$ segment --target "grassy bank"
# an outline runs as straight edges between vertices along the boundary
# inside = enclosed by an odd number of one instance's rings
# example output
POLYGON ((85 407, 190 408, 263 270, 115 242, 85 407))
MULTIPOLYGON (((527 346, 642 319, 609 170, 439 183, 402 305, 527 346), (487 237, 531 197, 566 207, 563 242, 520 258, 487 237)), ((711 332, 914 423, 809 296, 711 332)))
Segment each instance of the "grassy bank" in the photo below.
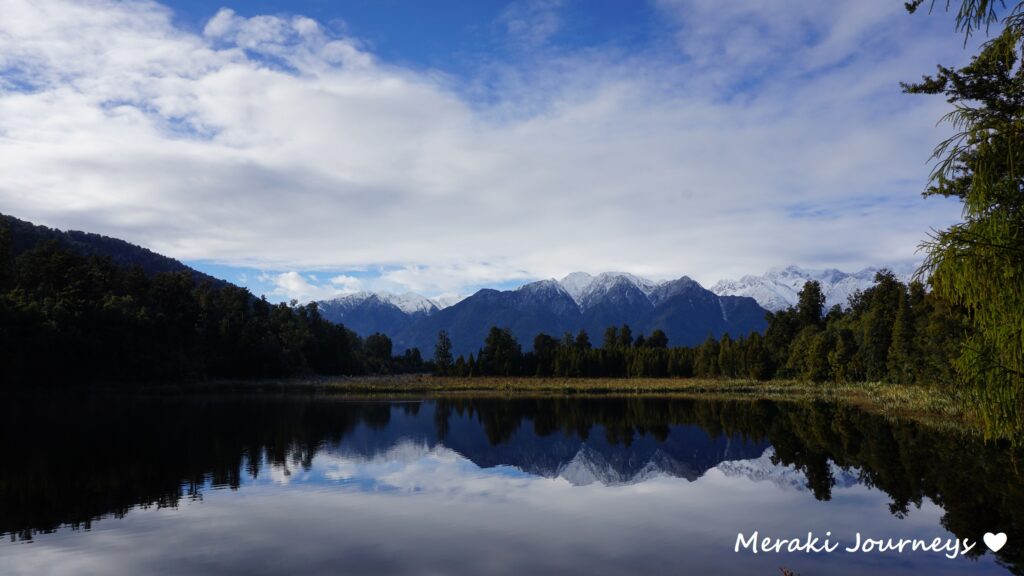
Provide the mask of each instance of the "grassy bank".
POLYGON ((767 381, 708 379, 652 379, 524 378, 487 377, 477 378, 448 378, 425 375, 406 375, 269 381, 237 381, 206 383, 174 388, 181 391, 256 392, 297 392, 382 397, 397 397, 411 395, 614 395, 618 396, 651 395, 729 400, 748 399, 763 399, 785 401, 832 401, 845 403, 892 418, 908 418, 943 428, 954 428, 978 431, 977 418, 968 403, 951 392, 934 388, 877 383, 840 384, 834 383, 813 383, 791 380, 767 381))

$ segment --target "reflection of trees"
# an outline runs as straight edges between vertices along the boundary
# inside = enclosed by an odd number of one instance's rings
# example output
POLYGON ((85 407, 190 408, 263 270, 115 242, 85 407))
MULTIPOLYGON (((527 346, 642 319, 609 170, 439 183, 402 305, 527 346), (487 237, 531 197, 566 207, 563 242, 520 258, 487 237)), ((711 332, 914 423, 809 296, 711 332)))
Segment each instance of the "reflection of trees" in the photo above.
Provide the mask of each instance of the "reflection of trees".
MULTIPOLYGON (((890 495, 892 513, 904 517, 928 497, 944 508, 943 526, 958 536, 977 540, 987 531, 1005 531, 1012 543, 1024 538, 1024 484, 1016 463, 1023 452, 956 434, 939 432, 911 423, 897 423, 847 407, 818 403, 780 404, 764 401, 710 401, 646 398, 536 398, 438 399, 431 404, 367 402, 357 403, 312 398, 263 396, 254 398, 144 399, 93 398, 68 402, 50 399, 9 401, 0 406, 0 442, 6 462, 0 472, 0 532, 23 538, 64 525, 87 527, 96 517, 122 515, 135 506, 176 506, 182 497, 198 497, 209 483, 237 489, 244 475, 255 476, 264 464, 308 469, 318 450, 337 445, 361 424, 378 432, 392 426, 393 408, 412 416, 429 408, 436 441, 452 434, 452 418, 462 418, 479 426, 492 446, 514 441, 519 434, 587 439, 596 425, 611 443, 627 447, 637 438, 648 436, 662 443, 671 435, 671 426, 699 424, 713 439, 725 436, 772 442, 779 464, 793 465, 805 473, 810 490, 819 499, 829 499, 834 482, 831 464, 860 471, 861 481, 890 495)), ((1019 572, 1024 566, 1024 550, 1008 545, 998 556, 1019 572)))
POLYGON ((360 421, 385 426, 391 414, 387 404, 348 404, 274 399, 218 401, 212 398, 186 402, 172 399, 134 400, 111 398, 64 401, 47 398, 3 403, 0 409, 0 446, 6 462, 0 472, 0 531, 24 538, 65 525, 89 528, 92 521, 108 514, 119 518, 134 506, 175 507, 183 496, 198 497, 206 484, 238 488, 243 473, 255 476, 264 462, 286 467, 309 467, 313 456, 325 444, 336 443, 360 421))

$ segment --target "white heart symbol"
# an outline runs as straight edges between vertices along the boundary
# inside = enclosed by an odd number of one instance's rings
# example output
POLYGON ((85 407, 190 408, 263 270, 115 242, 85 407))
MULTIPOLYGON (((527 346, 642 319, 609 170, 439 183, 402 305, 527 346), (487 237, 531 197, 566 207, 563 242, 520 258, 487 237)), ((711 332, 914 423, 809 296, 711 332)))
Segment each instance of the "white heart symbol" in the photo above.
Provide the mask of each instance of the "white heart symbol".
POLYGON ((989 532, 990 533, 985 533, 983 539, 986 546, 994 552, 998 552, 1007 543, 1007 535, 1002 532, 998 534, 994 534, 989 532))

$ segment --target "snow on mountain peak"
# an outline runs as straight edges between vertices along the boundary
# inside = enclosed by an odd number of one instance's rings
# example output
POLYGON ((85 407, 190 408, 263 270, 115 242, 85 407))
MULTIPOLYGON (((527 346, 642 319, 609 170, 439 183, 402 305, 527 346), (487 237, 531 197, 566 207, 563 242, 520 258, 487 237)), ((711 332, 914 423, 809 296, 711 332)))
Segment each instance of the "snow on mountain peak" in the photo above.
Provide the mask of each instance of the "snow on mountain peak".
POLYGON ((385 292, 381 292, 376 295, 383 300, 397 307, 404 312, 409 314, 420 313, 429 313, 438 309, 439 307, 436 303, 429 299, 415 293, 409 292, 401 294, 396 294, 385 292))
MULTIPOLYGON (((809 490, 806 474, 798 469, 793 465, 783 465, 774 461, 775 449, 769 446, 759 458, 743 460, 724 461, 717 466, 717 470, 728 477, 743 477, 758 482, 770 482, 787 491, 801 491, 805 492, 809 490)), ((833 488, 846 488, 860 484, 859 471, 854 469, 845 469, 830 461, 828 465, 834 482, 833 488)))
POLYGON ((545 292, 568 293, 566 289, 557 281, 553 279, 545 279, 525 284, 517 289, 518 291, 532 293, 545 292))
POLYGON ((583 294, 593 281, 595 277, 585 272, 573 272, 563 278, 560 283, 569 295, 578 303, 580 302, 583 294))
MULTIPOLYGON (((753 297, 763 308, 772 311, 779 311, 796 304, 799 292, 807 281, 815 280, 820 283, 826 299, 825 308, 835 305, 846 306, 850 295, 859 290, 864 290, 874 285, 874 278, 879 268, 869 267, 854 273, 848 273, 835 269, 806 269, 793 265, 783 268, 772 268, 762 276, 747 275, 738 280, 723 280, 712 286, 711 291, 721 296, 729 295, 753 297)), ((909 282, 914 272, 914 266, 907 265, 890 268, 902 282, 909 282)))
POLYGON ((584 272, 573 272, 562 279, 559 283, 578 305, 584 306, 585 304, 606 293, 619 282, 627 282, 641 291, 644 295, 649 297, 659 284, 648 279, 624 272, 605 272, 594 276, 584 272))
POLYGON ((417 294, 410 292, 399 294, 388 292, 373 292, 362 291, 343 295, 325 302, 328 304, 347 309, 353 308, 371 299, 376 299, 381 302, 393 305, 408 314, 429 313, 440 308, 434 301, 417 294))

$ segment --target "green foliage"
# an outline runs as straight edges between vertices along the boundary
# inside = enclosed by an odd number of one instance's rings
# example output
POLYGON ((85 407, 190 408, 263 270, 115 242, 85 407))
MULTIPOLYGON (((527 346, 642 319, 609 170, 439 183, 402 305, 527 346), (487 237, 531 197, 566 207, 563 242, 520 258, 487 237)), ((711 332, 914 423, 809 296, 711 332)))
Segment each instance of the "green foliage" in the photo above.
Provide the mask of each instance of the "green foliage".
POLYGON ((887 361, 890 379, 900 382, 912 382, 915 369, 915 360, 919 357, 914 348, 914 326, 909 304, 909 295, 901 294, 892 332, 891 343, 887 361))
POLYGON ((315 305, 271 304, 238 287, 199 281, 187 271, 148 275, 139 268, 122 268, 107 258, 78 254, 56 239, 43 240, 12 259, 3 256, 9 235, 0 227, 0 381, 5 387, 76 386, 97 382, 132 384, 141 382, 213 378, 261 378, 316 374, 333 375, 362 373, 369 369, 383 372, 422 371, 425 365, 416 350, 392 359, 390 340, 384 335, 368 338, 366 346, 354 332, 322 319, 315 305))
POLYGON ((848 311, 836 306, 822 317, 824 299, 819 284, 810 281, 800 293, 798 305, 769 315, 765 336, 756 333, 734 340, 728 333, 717 339, 711 335, 698 347, 668 347, 665 333, 657 329, 648 336, 639 333, 634 341, 628 326, 607 328, 601 348, 592 348, 585 332, 565 334, 560 340, 544 333, 535 336, 532 351, 522 354, 510 331, 492 327, 479 357, 479 370, 472 369, 473 359, 455 361, 454 376, 479 375, 557 377, 656 378, 701 378, 798 379, 813 382, 882 382, 946 386, 955 383, 949 359, 959 342, 965 317, 962 310, 945 302, 916 282, 906 286, 886 269, 875 275, 876 285, 852 296, 848 311), (634 345, 624 347, 623 332, 634 345))
POLYGON ((822 292, 820 283, 817 281, 808 281, 799 294, 796 310, 797 322, 801 328, 812 327, 820 327, 822 324, 822 319, 825 301, 825 297, 822 292))
POLYGON ((958 29, 966 35, 979 28, 1002 22, 1002 30, 985 44, 967 66, 957 69, 939 66, 937 74, 903 87, 908 93, 944 95, 953 108, 943 119, 955 129, 955 134, 937 146, 933 156, 937 163, 925 195, 956 196, 963 204, 963 221, 937 233, 923 245, 927 252, 925 267, 930 273, 936 292, 953 305, 965 309, 969 328, 955 365, 959 377, 975 392, 988 427, 1024 432, 1024 66, 1020 65, 1024 49, 1024 2, 1018 4, 1000 20, 1002 4, 989 0, 964 0, 957 15, 958 29))
MULTIPOLYGON (((24 541, 64 526, 87 528, 95 520, 143 507, 172 507, 202 496, 211 484, 238 488, 268 465, 291 468, 310 466, 317 455, 341 443, 356 445, 366 429, 380 430, 402 409, 425 426, 401 426, 415 441, 483 434, 500 449, 468 443, 462 455, 483 465, 503 464, 524 451, 561 459, 567 441, 585 441, 599 432, 607 443, 624 447, 636 439, 650 439, 623 455, 648 458, 650 440, 673 443, 666 452, 689 444, 677 435, 698 426, 714 438, 736 438, 773 445, 775 462, 798 469, 813 497, 828 501, 836 488, 835 467, 855 472, 864 485, 887 496, 892 514, 904 516, 925 501, 942 503, 942 527, 958 538, 976 539, 993 528, 1007 533, 1011 542, 992 559, 1018 574, 1024 569, 1024 548, 1011 545, 1024 535, 1024 486, 1019 477, 1023 451, 966 435, 825 402, 716 401, 657 397, 445 397, 422 403, 337 402, 304 395, 197 398, 187 397, 136 398, 96 396, 0 403, 0 452, 17 464, 0 467, 0 483, 5 495, 0 534, 24 541)), ((993 554, 977 545, 972 556, 993 554)))
POLYGON ((622 348, 630 348, 633 344, 633 339, 632 332, 631 328, 627 325, 623 324, 619 331, 619 346, 622 348))
POLYGON ((614 326, 610 326, 605 330, 602 342, 602 348, 606 350, 610 350, 618 347, 619 341, 618 328, 614 326))
POLYGON ((575 339, 574 346, 579 350, 588 350, 592 348, 592 346, 588 335, 585 331, 581 329, 578 333, 575 339))
POLYGON ((478 360, 479 375, 494 376, 511 376, 519 374, 521 367, 522 355, 520 345, 509 329, 505 328, 492 327, 486 338, 478 360))
POLYGON ((667 348, 669 340, 665 332, 660 329, 655 329, 647 339, 645 344, 649 347, 654 348, 667 348))
POLYGON ((440 375, 448 375, 452 369, 453 360, 451 339, 445 330, 439 331, 433 359, 435 368, 435 374, 440 375))
POLYGON ((364 345, 365 356, 367 361, 368 366, 372 372, 384 374, 389 372, 388 368, 392 358, 392 351, 393 345, 391 339, 387 336, 379 332, 370 335, 366 337, 364 345))

